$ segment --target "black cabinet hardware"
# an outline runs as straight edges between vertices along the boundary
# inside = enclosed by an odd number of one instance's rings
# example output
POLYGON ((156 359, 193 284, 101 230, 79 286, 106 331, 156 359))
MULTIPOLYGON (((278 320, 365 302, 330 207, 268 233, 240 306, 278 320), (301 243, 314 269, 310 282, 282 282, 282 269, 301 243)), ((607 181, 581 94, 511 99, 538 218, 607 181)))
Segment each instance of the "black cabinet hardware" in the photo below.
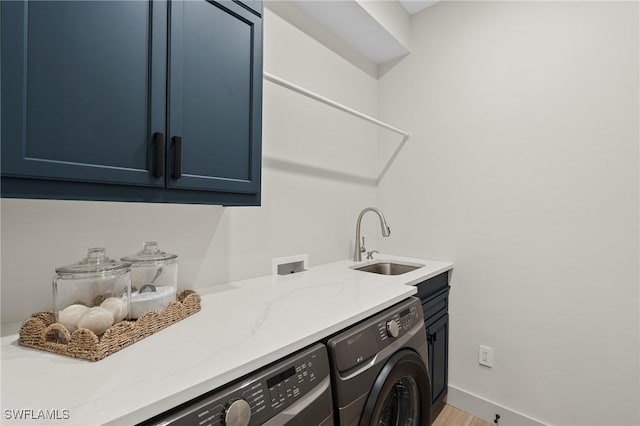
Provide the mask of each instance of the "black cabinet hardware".
POLYGON ((174 146, 174 164, 173 179, 177 179, 181 178, 182 174, 182 137, 178 136, 175 136, 172 138, 174 146))
POLYGON ((165 170, 165 148, 164 133, 160 132, 156 132, 153 137, 155 148, 156 149, 155 160, 154 177, 163 177, 165 170))

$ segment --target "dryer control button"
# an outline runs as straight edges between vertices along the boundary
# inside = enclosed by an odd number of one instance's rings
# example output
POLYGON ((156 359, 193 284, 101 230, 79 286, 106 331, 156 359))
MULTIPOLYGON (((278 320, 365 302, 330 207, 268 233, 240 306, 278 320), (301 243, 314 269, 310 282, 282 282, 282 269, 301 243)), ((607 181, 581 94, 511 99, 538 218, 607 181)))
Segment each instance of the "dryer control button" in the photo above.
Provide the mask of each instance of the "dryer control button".
POLYGON ((392 337, 398 337, 399 333, 399 325, 397 321, 395 320, 388 320, 386 324, 386 330, 388 335, 392 337))

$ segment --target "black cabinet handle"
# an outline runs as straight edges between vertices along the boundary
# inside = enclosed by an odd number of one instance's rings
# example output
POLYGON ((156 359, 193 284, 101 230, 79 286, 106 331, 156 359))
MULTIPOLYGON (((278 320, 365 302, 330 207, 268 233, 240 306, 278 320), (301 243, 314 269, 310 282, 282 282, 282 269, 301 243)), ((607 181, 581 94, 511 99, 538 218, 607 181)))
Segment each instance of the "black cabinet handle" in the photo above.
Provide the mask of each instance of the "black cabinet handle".
POLYGON ((155 159, 154 176, 159 178, 164 176, 165 170, 165 148, 164 133, 160 132, 156 132, 153 136, 153 140, 155 145, 156 152, 155 159))
POLYGON ((174 162, 173 179, 177 179, 181 178, 182 174, 182 138, 179 136, 175 136, 172 138, 174 146, 174 162))

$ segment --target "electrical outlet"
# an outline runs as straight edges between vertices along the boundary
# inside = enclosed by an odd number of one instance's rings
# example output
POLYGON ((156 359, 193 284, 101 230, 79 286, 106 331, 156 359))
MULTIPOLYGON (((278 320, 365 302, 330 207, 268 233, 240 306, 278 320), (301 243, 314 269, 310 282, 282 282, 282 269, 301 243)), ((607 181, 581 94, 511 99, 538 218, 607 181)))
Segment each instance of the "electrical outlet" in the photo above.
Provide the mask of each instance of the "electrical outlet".
POLYGON ((493 349, 489 347, 481 345, 479 345, 479 352, 478 363, 485 366, 489 367, 493 367, 493 349))

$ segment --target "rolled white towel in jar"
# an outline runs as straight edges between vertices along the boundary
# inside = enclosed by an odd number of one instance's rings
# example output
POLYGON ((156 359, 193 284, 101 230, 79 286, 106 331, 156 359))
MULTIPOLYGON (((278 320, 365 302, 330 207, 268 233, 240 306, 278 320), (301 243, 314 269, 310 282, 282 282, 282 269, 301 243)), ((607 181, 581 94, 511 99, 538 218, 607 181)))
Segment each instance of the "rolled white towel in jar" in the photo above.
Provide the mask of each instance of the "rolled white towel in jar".
POLYGON ((58 312, 58 322, 61 324, 71 333, 77 329, 78 322, 83 314, 89 309, 87 306, 80 304, 73 304, 58 312))
POLYGON ((86 328, 92 331, 97 335, 101 335, 110 327, 114 324, 114 316, 110 311, 101 307, 92 307, 87 310, 80 318, 77 325, 78 328, 86 328))
POLYGON ((111 297, 106 299, 99 306, 111 312, 114 318, 114 323, 118 323, 127 317, 128 311, 127 300, 124 298, 111 297))

